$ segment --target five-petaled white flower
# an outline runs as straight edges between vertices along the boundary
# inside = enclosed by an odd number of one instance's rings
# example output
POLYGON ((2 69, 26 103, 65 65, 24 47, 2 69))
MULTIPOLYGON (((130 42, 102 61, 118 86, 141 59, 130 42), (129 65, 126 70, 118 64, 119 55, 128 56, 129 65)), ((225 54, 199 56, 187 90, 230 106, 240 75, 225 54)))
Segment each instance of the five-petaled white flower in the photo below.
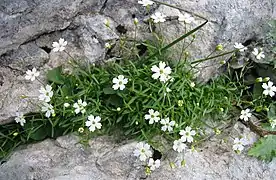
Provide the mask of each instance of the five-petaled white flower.
POLYGON ((180 153, 184 151, 187 147, 185 143, 180 139, 176 140, 175 140, 173 145, 173 149, 176 151, 180 153))
POLYGON ((243 52, 248 49, 248 48, 244 46, 240 43, 235 43, 234 48, 238 49, 240 52, 243 52))
POLYGON ((244 121, 248 121, 248 120, 252 115, 252 113, 250 113, 250 109, 247 108, 246 110, 242 110, 241 112, 240 119, 243 119, 244 121))
POLYGON ((23 127, 26 122, 25 118, 23 113, 19 112, 16 112, 15 122, 18 123, 20 123, 21 127, 22 125, 23 127))
POLYGON ((194 88, 195 87, 195 83, 193 82, 191 82, 190 85, 190 87, 194 88))
POLYGON ((36 78, 37 77, 40 75, 40 72, 36 70, 38 69, 34 68, 31 70, 27 70, 26 72, 25 79, 28 80, 34 81, 36 78))
POLYGON ((51 99, 53 95, 52 87, 50 85, 46 85, 45 89, 44 87, 41 87, 40 91, 39 89, 40 94, 39 96, 39 100, 46 102, 50 102, 51 99))
POLYGON ((160 167, 160 160, 158 159, 154 161, 153 157, 152 159, 151 157, 148 162, 148 167, 149 167, 151 171, 153 171, 158 168, 160 167))
POLYGON ((136 146, 136 148, 133 153, 134 153, 134 156, 139 157, 139 158, 141 161, 145 161, 149 158, 152 157, 153 152, 152 154, 152 152, 149 144, 143 142, 139 142, 136 146))
POLYGON ((118 89, 122 90, 125 89, 125 86, 128 82, 128 78, 126 78, 122 75, 120 75, 116 78, 113 78, 113 83, 115 84, 111 87, 115 90, 119 90, 118 89))
POLYGON ((276 125, 276 119, 273 119, 269 120, 269 121, 271 125, 272 129, 274 129, 276 125))
POLYGON ((233 150, 240 152, 244 149, 244 147, 247 143, 246 139, 242 138, 241 139, 237 138, 235 138, 234 141, 233 150))
POLYGON ((256 56, 256 59, 261 60, 259 59, 265 58, 265 57, 264 53, 261 48, 260 51, 256 48, 254 48, 254 51, 253 49, 252 54, 256 56))
POLYGON ((42 112, 46 112, 45 115, 48 119, 50 116, 55 114, 55 112, 52 105, 48 103, 44 103, 41 110, 42 112))
POLYGON ((165 21, 167 20, 165 18, 167 17, 163 14, 159 12, 154 13, 156 14, 151 15, 152 20, 153 18, 154 23, 166 22, 165 21))
POLYGON ((84 100, 83 103, 81 99, 79 99, 77 103, 74 103, 73 107, 76 109, 74 110, 76 114, 80 113, 80 111, 83 115, 86 111, 85 108, 87 105, 87 104, 84 100))
POLYGON ((60 38, 58 42, 53 42, 52 44, 54 53, 55 52, 61 51, 59 52, 61 52, 65 50, 65 46, 67 45, 67 41, 66 41, 62 38, 60 38))
POLYGON ((161 119, 160 123, 163 125, 161 128, 162 131, 164 131, 168 130, 170 133, 173 129, 173 126, 175 126, 175 121, 170 121, 168 117, 164 119, 161 119))
POLYGON ((88 129, 92 132, 93 132, 97 129, 95 128, 100 129, 101 129, 102 125, 101 122, 100 124, 101 118, 98 116, 94 117, 93 115, 89 115, 88 118, 88 120, 86 122, 86 126, 90 128, 88 129))
POLYGON ((189 126, 188 126, 184 129, 186 130, 180 130, 181 139, 183 142, 187 142, 186 141, 190 143, 193 142, 193 137, 191 136, 193 136, 197 133, 189 126))
POLYGON ((165 82, 167 81, 172 77, 168 76, 171 74, 171 69, 168 65, 166 68, 166 63, 164 62, 159 62, 159 67, 155 66, 157 65, 152 66, 151 70, 155 73, 152 76, 153 79, 157 79, 159 78, 161 82, 165 82))
POLYGON ((185 13, 184 15, 180 14, 178 18, 178 21, 182 22, 186 22, 184 23, 189 24, 195 21, 195 19, 189 14, 185 13))
POLYGON ((141 0, 137 2, 140 4, 142 4, 142 6, 149 6, 154 4, 154 2, 150 0, 141 0))
POLYGON ((161 114, 157 111, 152 110, 154 109, 149 109, 148 113, 150 114, 146 114, 145 117, 146 120, 149 120, 149 124, 153 124, 154 122, 158 122, 160 119, 160 117, 157 117, 161 114))
POLYGON ((269 81, 267 84, 265 83, 262 84, 263 90, 264 88, 263 94, 266 95, 270 95, 272 98, 275 94, 276 90, 276 88, 273 84, 273 82, 269 81))

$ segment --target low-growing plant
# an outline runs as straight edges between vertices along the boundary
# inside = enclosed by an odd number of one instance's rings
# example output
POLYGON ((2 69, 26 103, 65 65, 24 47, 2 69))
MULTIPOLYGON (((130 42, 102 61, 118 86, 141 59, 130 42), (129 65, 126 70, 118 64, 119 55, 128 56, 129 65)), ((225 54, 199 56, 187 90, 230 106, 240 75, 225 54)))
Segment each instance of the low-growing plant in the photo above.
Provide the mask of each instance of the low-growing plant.
MULTIPOLYGON (((255 89, 262 90, 257 82, 254 86, 254 93, 248 90, 247 85, 239 74, 230 72, 230 76, 223 75, 212 79, 207 83, 196 82, 194 67, 199 63, 226 55, 232 55, 232 58, 248 49, 241 44, 236 42, 234 51, 224 52, 221 43, 207 58, 189 61, 185 51, 189 44, 183 45, 180 59, 171 59, 167 50, 184 39, 196 32, 208 22, 205 18, 191 13, 204 20, 202 24, 192 29, 170 43, 164 42, 161 34, 151 29, 156 41, 138 42, 134 40, 128 48, 126 36, 119 41, 123 49, 128 49, 127 53, 122 52, 120 58, 94 64, 87 64, 78 61, 73 58, 69 60, 69 72, 61 67, 57 67, 47 72, 47 82, 42 84, 39 97, 41 112, 25 114, 18 112, 15 123, 0 126, 1 158, 5 157, 10 151, 19 145, 44 139, 49 137, 53 138, 73 132, 78 132, 82 143, 86 144, 91 137, 101 135, 118 135, 121 139, 130 138, 140 140, 133 154, 146 163, 146 173, 148 174, 160 166, 160 159, 153 159, 152 148, 164 154, 171 149, 181 154, 188 150, 194 151, 199 142, 204 140, 208 135, 205 131, 208 127, 217 133, 221 130, 217 122, 224 122, 234 120, 236 115, 234 109, 238 107, 242 108, 240 119, 245 122, 252 128, 259 130, 250 120, 254 108, 256 117, 268 115, 272 128, 275 128, 275 107, 272 100, 268 100, 267 95, 273 96, 276 89, 267 78, 262 86, 265 90, 257 95, 255 89), (145 55, 138 54, 137 47, 142 44, 148 49, 145 55), (160 141, 155 139, 160 136, 172 148, 166 149, 160 141)), ((269 160, 275 155, 275 137, 271 129, 261 132, 268 136, 263 138, 250 150, 249 154, 269 160)), ((166 21, 165 15, 155 13, 149 21, 150 27, 166 21)), ((65 50, 67 43, 63 38, 53 44, 53 51, 70 53, 65 50)), ((233 148, 237 152, 241 152, 245 144, 246 138, 235 138, 233 148)), ((39 80, 39 72, 34 68, 27 71, 26 79, 31 81, 39 80)), ((143 0, 137 2, 149 9, 151 5, 157 1, 143 0)), ((192 15, 187 15, 181 18, 185 24, 192 20, 192 15)), ((263 58, 263 54, 257 50, 252 53, 258 58, 263 58)), ((107 42, 104 47, 111 49, 113 45, 107 42)), ((134 18, 134 26, 138 25, 139 21, 134 18)), ((33 101, 23 94, 22 98, 27 99, 31 102, 33 101)), ((177 9, 183 10, 171 5, 160 3, 177 9)), ((219 63, 227 66, 226 60, 219 63)), ((110 28, 107 20, 105 26, 110 28)), ((181 166, 185 164, 182 158, 181 166)))

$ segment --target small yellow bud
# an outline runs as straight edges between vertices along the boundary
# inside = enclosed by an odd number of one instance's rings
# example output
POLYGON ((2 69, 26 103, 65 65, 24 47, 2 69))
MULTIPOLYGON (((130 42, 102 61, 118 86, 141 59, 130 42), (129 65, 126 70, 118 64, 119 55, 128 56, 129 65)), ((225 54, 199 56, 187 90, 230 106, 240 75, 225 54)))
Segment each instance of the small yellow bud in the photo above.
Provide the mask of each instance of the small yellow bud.
POLYGON ((226 62, 227 61, 223 60, 221 61, 220 62, 221 66, 222 65, 226 64, 226 62))
POLYGON ((221 131, 217 128, 215 128, 214 131, 216 135, 222 134, 221 133, 221 131))
POLYGON ((258 82, 263 82, 263 78, 261 77, 257 78, 256 78, 255 82, 260 83, 258 82))
POLYGON ((173 170, 176 166, 174 162, 170 162, 170 166, 173 170))
POLYGON ((181 107, 182 107, 184 102, 182 101, 184 100, 178 100, 178 106, 181 107))
POLYGON ((18 134, 18 132, 16 132, 12 134, 14 135, 12 136, 17 136, 18 134))
POLYGON ((146 175, 150 175, 151 173, 151 171, 149 167, 146 167, 145 169, 145 173, 146 175))
POLYGON ((185 56, 189 56, 189 52, 186 51, 185 54, 185 56))
POLYGON ((79 133, 83 133, 84 132, 84 128, 82 127, 81 126, 78 130, 79 133))
POLYGON ((222 113, 224 110, 223 108, 219 108, 219 109, 222 113))
POLYGON ((27 98, 29 96, 23 95, 21 95, 20 98, 23 99, 27 98))
POLYGON ((186 161, 183 159, 181 162, 181 166, 184 167, 186 166, 186 161))
POLYGON ((222 44, 218 44, 216 47, 217 52, 218 51, 222 51, 223 49, 223 48, 222 44))
POLYGON ((134 24, 137 25, 138 25, 139 21, 137 18, 134 18, 134 24))
POLYGON ((266 77, 262 80, 265 82, 268 82, 270 79, 270 77, 266 77))
POLYGON ((107 49, 111 49, 111 47, 112 47, 110 43, 106 42, 108 43, 105 43, 105 48, 107 49))

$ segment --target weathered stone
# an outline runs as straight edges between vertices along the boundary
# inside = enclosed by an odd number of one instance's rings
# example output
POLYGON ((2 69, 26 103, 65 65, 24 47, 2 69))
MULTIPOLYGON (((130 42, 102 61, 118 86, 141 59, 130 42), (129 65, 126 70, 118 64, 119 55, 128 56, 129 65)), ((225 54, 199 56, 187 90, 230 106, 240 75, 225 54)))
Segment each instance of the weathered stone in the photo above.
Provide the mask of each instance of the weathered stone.
POLYGON ((170 152, 166 158, 161 160, 161 167, 155 170, 151 175, 147 177, 144 170, 144 164, 132 155, 137 142, 128 142, 117 144, 109 137, 100 137, 89 140, 89 146, 79 145, 79 138, 74 135, 69 135, 60 137, 56 140, 48 140, 22 148, 14 152, 8 160, 0 166, 0 180, 45 179, 57 180, 70 179, 84 179, 91 180, 95 179, 104 180, 112 179, 133 180, 144 178, 155 180, 186 179, 245 179, 263 179, 268 180, 273 179, 276 175, 276 163, 275 159, 269 163, 262 162, 254 158, 246 156, 244 151, 241 155, 235 154, 232 149, 233 139, 238 135, 248 135, 249 132, 243 124, 237 123, 233 129, 229 129, 224 133, 211 139, 203 144, 198 152, 186 152, 184 156, 186 163, 186 167, 179 167, 181 157, 174 152, 170 152), (177 167, 171 170, 169 163, 174 161, 177 167))

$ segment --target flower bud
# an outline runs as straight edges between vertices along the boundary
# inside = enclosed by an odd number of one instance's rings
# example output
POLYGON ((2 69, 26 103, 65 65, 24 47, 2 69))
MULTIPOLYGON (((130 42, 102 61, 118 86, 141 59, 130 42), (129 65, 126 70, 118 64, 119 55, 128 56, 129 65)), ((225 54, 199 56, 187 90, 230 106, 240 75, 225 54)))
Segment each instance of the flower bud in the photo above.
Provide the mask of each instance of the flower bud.
POLYGON ((226 64, 226 62, 227 61, 223 60, 221 61, 220 62, 221 66, 222 65, 226 64))
POLYGON ((139 21, 137 18, 134 18, 134 24, 137 25, 138 25, 139 21))
POLYGON ((181 162, 181 166, 184 167, 186 166, 186 161, 183 159, 181 162))
POLYGON ((178 106, 181 107, 183 106, 184 101, 182 100, 178 100, 178 106))
POLYGON ((268 112, 269 111, 269 107, 268 109, 265 105, 263 109, 263 110, 268 112))
POLYGON ((106 49, 110 49, 111 47, 110 43, 106 42, 108 43, 105 43, 105 47, 106 49))
POLYGON ((119 112, 120 110, 121 112, 121 108, 119 106, 116 110, 119 112))
POLYGON ((224 110, 223 108, 219 108, 219 109, 222 113, 224 110))
POLYGON ((84 132, 84 128, 82 127, 81 126, 78 130, 79 133, 83 133, 84 132))
POLYGON ((173 170, 176 166, 174 162, 170 162, 170 166, 173 170))
POLYGON ((195 83, 193 82, 191 82, 190 85, 192 88, 195 87, 195 83))
POLYGON ((223 48, 222 44, 218 44, 216 47, 217 52, 218 51, 222 51, 223 49, 223 48))
POLYGON ((263 78, 261 77, 257 78, 256 78, 255 82, 260 83, 258 82, 263 82, 263 78))
POLYGON ((268 82, 270 79, 270 77, 266 77, 262 80, 265 82, 268 82))
POLYGON ((20 98, 23 99, 27 98, 29 96, 23 95, 21 95, 20 98))
POLYGON ((17 136, 18 134, 18 132, 16 132, 12 134, 14 135, 12 136, 17 136))

